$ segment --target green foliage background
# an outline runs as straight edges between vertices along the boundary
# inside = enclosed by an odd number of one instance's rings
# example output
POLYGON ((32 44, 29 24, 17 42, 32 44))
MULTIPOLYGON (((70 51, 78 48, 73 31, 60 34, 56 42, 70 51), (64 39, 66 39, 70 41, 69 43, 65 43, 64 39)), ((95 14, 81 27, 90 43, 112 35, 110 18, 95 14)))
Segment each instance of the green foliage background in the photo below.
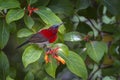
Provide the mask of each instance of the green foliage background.
POLYGON ((119 80, 120 78, 120 21, 120 0, 0 0, 0 80, 102 80, 119 80), (59 29, 58 38, 55 43, 48 45, 53 48, 59 46, 58 55, 62 57, 65 60, 66 64, 58 64, 56 60, 51 57, 51 63, 46 64, 44 60, 45 53, 44 50, 33 44, 29 44, 25 46, 20 49, 16 49, 16 47, 27 39, 33 34, 34 34, 41 29, 47 28, 53 25, 61 23, 62 22, 66 22, 59 29), (38 8, 38 10, 34 11, 30 17, 27 9, 28 5, 34 8, 38 8))

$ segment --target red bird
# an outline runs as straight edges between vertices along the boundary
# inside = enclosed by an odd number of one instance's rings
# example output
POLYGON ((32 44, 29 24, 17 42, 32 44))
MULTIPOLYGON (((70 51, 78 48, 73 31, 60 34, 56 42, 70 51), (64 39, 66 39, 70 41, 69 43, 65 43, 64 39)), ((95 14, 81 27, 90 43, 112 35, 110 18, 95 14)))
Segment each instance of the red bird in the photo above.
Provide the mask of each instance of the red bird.
POLYGON ((40 31, 35 34, 34 34, 26 41, 17 47, 18 48, 19 48, 28 43, 33 43, 37 44, 42 47, 45 47, 47 44, 52 43, 57 39, 57 34, 59 26, 60 26, 64 23, 61 23, 57 25, 54 25, 50 27, 47 29, 40 30, 40 31))

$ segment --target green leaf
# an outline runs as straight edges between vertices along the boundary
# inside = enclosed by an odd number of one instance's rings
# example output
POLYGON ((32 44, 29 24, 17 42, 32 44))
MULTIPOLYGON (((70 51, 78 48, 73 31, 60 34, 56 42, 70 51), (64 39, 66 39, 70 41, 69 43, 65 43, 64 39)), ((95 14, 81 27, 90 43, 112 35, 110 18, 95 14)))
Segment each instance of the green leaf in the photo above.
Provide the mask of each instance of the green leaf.
POLYGON ((66 45, 61 43, 58 43, 53 46, 55 47, 59 47, 58 53, 62 53, 66 55, 70 54, 69 53, 69 50, 67 46, 66 45))
POLYGON ((84 62, 82 58, 74 52, 70 51, 69 50, 69 55, 67 56, 63 55, 65 54, 60 54, 60 53, 58 54, 62 57, 62 59, 63 57, 66 62, 66 64, 69 70, 73 73, 80 77, 84 80, 87 80, 87 76, 88 76, 86 67, 84 62))
POLYGON ((55 78, 55 75, 57 67, 57 63, 55 59, 50 56, 49 55, 50 62, 46 64, 45 65, 45 69, 48 74, 54 78, 55 78))
MULTIPOLYGON (((57 24, 62 23, 61 19, 52 12, 49 8, 41 7, 40 8, 40 9, 34 12, 39 15, 39 16, 46 24, 50 26, 53 25, 57 24)), ((59 29, 60 34, 61 33, 64 33, 65 27, 62 25, 59 29)))
POLYGON ((24 21, 27 27, 30 29, 33 27, 34 23, 34 20, 30 17, 32 16, 25 15, 24 17, 24 21))
POLYGON ((116 78, 112 76, 106 76, 102 79, 105 80, 116 80, 116 78))
POLYGON ((8 59, 4 52, 0 51, 0 80, 6 80, 6 78, 8 74, 9 68, 9 64, 8 59))
POLYGON ((120 3, 120 0, 103 0, 105 6, 107 7, 108 11, 114 15, 120 15, 120 11, 119 7, 120 3))
POLYGON ((0 10, 13 8, 19 8, 20 6, 20 2, 19 4, 18 0, 0 0, 0 10))
POLYGON ((0 19, 0 48, 3 49, 6 45, 9 39, 9 32, 7 26, 7 25, 4 20, 0 19))
POLYGON ((8 23, 8 28, 11 33, 15 32, 16 30, 16 24, 17 23, 13 22, 9 24, 8 23))
POLYGON ((25 28, 21 29, 20 29, 17 34, 17 37, 21 38, 26 37, 27 37, 33 34, 34 33, 30 30, 25 28))
MULTIPOLYGON (((69 1, 71 0, 51 0, 50 4, 49 2, 49 7, 52 11, 56 13, 62 17, 62 16, 71 16, 69 15, 73 14, 73 6, 71 2, 69 1)), ((64 18, 65 17, 63 17, 63 18, 64 18)))
POLYGON ((30 64, 36 61, 40 58, 41 54, 43 51, 37 47, 33 46, 30 46, 26 48, 22 56, 22 61, 24 65, 25 68, 30 64))
POLYGON ((81 36, 79 32, 68 32, 70 33, 66 33, 64 36, 64 40, 67 41, 81 41, 83 37, 84 36, 81 36))
POLYGON ((49 0, 43 0, 45 1, 41 0, 38 0, 35 5, 36 6, 50 6, 48 5, 52 2, 49 0))
POLYGON ((16 21, 20 19, 24 16, 24 9, 16 9, 12 10, 9 10, 6 16, 6 20, 8 24, 14 21, 16 21))
POLYGON ((28 4, 33 4, 37 2, 37 0, 27 0, 28 4))
POLYGON ((105 52, 107 53, 108 49, 106 43, 103 42, 94 41, 86 43, 87 53, 90 57, 92 59, 96 62, 99 63, 99 62, 102 58, 105 52))
POLYGON ((8 78, 9 77, 10 77, 14 79, 16 76, 17 72, 15 68, 14 67, 10 67, 9 72, 8 78))
POLYGON ((88 6, 92 3, 91 2, 90 0, 77 0, 76 4, 76 8, 79 10, 86 9, 88 7, 90 7, 88 6))
POLYGON ((7 75, 6 80, 15 80, 13 79, 12 79, 9 75, 8 77, 7 75))
POLYGON ((34 76, 32 72, 29 71, 26 75, 24 80, 34 80, 34 76))
POLYGON ((116 19, 115 20, 115 16, 111 17, 111 18, 106 15, 105 15, 101 17, 103 18, 102 19, 105 24, 110 24, 115 23, 116 19))

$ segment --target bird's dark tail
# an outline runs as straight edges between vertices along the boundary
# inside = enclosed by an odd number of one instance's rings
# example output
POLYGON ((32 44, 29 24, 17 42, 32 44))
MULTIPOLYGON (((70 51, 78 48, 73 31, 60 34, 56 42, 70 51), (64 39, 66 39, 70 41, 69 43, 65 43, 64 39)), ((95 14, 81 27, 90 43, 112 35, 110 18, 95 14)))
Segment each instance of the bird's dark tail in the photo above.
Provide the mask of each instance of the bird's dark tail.
POLYGON ((27 44, 28 43, 30 42, 28 41, 26 41, 17 47, 15 48, 17 49, 27 44))

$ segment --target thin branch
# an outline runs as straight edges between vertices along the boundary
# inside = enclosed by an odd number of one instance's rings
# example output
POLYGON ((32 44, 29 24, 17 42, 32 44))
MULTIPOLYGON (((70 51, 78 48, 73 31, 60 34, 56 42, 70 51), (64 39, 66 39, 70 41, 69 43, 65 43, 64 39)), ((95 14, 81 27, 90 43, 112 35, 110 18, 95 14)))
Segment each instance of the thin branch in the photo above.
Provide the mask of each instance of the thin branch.
POLYGON ((98 33, 102 33, 101 32, 99 29, 95 27, 92 21, 88 18, 87 19, 93 27, 94 29, 98 31, 98 33))

